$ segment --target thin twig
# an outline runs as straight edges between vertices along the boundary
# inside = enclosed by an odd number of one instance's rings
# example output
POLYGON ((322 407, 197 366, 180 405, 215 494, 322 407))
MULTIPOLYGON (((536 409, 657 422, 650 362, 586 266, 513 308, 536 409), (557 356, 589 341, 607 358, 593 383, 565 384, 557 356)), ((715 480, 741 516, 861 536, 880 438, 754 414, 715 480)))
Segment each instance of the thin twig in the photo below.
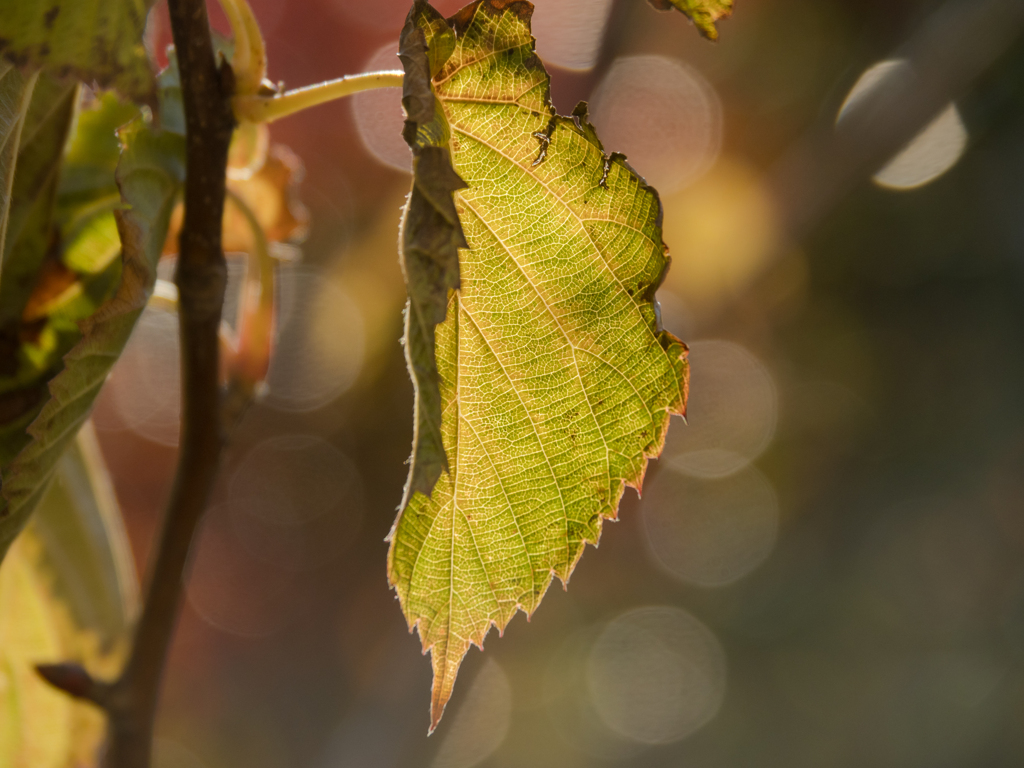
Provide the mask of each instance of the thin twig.
POLYGON ((149 768, 152 734, 161 681, 183 594, 187 556, 214 483, 224 444, 220 415, 219 362, 219 330, 226 283, 226 268, 221 241, 228 150, 235 122, 230 101, 233 85, 229 66, 217 67, 204 0, 169 0, 170 17, 181 78, 186 125, 187 167, 184 196, 185 210, 176 275, 179 297, 179 320, 182 362, 182 428, 180 458, 142 615, 136 630, 131 656, 110 697, 110 740, 107 764, 110 768, 149 768))
POLYGON ((269 244, 256 214, 242 198, 228 189, 227 200, 240 212, 250 228, 253 240, 247 259, 246 275, 238 310, 237 325, 237 340, 228 357, 229 378, 223 400, 221 417, 225 430, 230 433, 256 398, 266 378, 272 349, 275 317, 274 303, 276 264, 270 253, 269 244))
POLYGON ((104 764, 109 768, 149 768, 153 729, 163 672, 181 603, 188 552, 213 487, 224 444, 220 415, 219 360, 219 330, 226 283, 226 268, 221 241, 228 150, 235 122, 231 107, 233 87, 231 68, 226 64, 217 67, 204 0, 169 0, 170 17, 180 72, 186 122, 187 164, 184 217, 176 272, 182 363, 182 431, 179 463, 140 620, 136 626, 131 653, 120 678, 111 685, 94 681, 76 665, 56 665, 40 668, 40 673, 51 683, 77 697, 89 700, 108 711, 109 735, 104 764))

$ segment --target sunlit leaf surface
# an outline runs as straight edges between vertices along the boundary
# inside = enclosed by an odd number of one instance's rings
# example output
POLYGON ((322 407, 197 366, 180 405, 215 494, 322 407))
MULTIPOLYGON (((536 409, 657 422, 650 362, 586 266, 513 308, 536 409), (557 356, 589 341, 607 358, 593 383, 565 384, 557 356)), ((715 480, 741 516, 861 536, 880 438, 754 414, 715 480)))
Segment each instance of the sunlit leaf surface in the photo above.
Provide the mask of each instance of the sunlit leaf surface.
POLYGON ((718 39, 718 33, 715 22, 731 15, 733 8, 733 0, 649 0, 651 5, 660 10, 668 10, 676 8, 690 18, 702 35, 708 39, 714 41, 718 39))
POLYGON ((4 242, 11 201, 11 194, 22 128, 31 98, 36 76, 24 73, 7 62, 0 61, 0 246, 4 242))
MULTIPOLYGON (((606 156, 581 105, 571 117, 556 116, 549 100, 549 78, 533 51, 529 2, 478 0, 444 24, 430 6, 419 1, 412 11, 414 25, 423 31, 434 66, 432 80, 454 169, 469 187, 454 194, 468 248, 459 251, 460 287, 449 294, 446 319, 435 331, 442 414, 442 438, 449 466, 429 495, 414 492, 392 529, 388 571, 411 627, 416 626, 433 663, 432 727, 438 723, 469 644, 481 644, 492 623, 502 629, 518 610, 534 611, 554 576, 567 581, 586 543, 597 543, 604 519, 614 518, 625 485, 640 487, 647 459, 660 453, 670 415, 686 408, 686 346, 659 327, 653 296, 669 262, 661 239, 659 198, 618 155, 606 156)), ((415 56, 408 25, 402 52, 415 56)))
POLYGON ((143 99, 153 92, 154 80, 143 42, 143 33, 151 0, 0 0, 0 52, 14 64, 41 67, 57 77, 72 76, 87 82, 96 82, 102 87, 114 87, 127 96, 143 99))

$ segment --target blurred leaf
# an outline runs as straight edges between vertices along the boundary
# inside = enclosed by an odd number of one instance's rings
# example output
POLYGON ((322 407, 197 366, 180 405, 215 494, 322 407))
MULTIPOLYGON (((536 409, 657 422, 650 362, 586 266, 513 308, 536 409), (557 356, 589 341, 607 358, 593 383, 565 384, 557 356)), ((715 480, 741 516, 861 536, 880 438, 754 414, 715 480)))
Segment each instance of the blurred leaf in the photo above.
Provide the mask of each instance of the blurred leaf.
POLYGON ((11 202, 11 194, 20 143, 20 136, 36 79, 36 75, 26 75, 8 63, 0 61, 0 148, 0 219, 0 249, 5 240, 11 202))
MULTIPOLYGON (((123 147, 116 175, 122 201, 128 208, 114 212, 122 246, 122 260, 111 265, 120 267, 120 281, 114 295, 104 301, 94 313, 77 323, 82 336, 63 359, 63 369, 48 382, 49 399, 27 431, 31 441, 9 465, 2 467, 2 491, 6 506, 0 514, 0 556, 6 551, 40 499, 62 453, 88 415, 93 402, 114 362, 118 358, 154 286, 157 262, 166 234, 170 216, 184 177, 184 137, 165 128, 159 133, 139 118, 118 132, 123 147)), ((109 279, 110 269, 99 274, 109 279)))
POLYGON ((103 713, 50 687, 34 672, 36 663, 76 661, 100 677, 116 672, 126 644, 124 634, 134 613, 137 587, 119 514, 91 431, 85 429, 74 446, 59 462, 56 481, 46 494, 32 525, 15 544, 0 569, 0 765, 38 768, 83 768, 97 765, 97 753, 105 731, 103 713))
POLYGON ((121 150, 117 135, 117 130, 139 115, 139 109, 133 104, 121 101, 115 94, 107 92, 86 100, 80 107, 77 117, 75 130, 66 151, 59 185, 56 216, 64 243, 72 240, 82 226, 99 213, 111 211, 120 205, 120 196, 114 176, 121 150))
POLYGON ((87 421, 58 463, 54 481, 45 494, 33 518, 32 530, 43 546, 47 563, 54 573, 53 588, 68 606, 77 623, 94 631, 105 647, 111 647, 121 640, 130 627, 138 608, 138 587, 132 555, 114 490, 91 421, 87 421))
POLYGON ((152 0, 0 0, 0 50, 7 59, 20 66, 29 65, 42 68, 55 76, 64 78, 70 75, 85 82, 95 81, 103 88, 115 88, 125 95, 140 100, 147 100, 154 88, 154 79, 143 41, 146 19, 152 0))
POLYGON ((670 10, 674 7, 689 17, 703 36, 708 39, 714 41, 718 40, 718 32, 714 22, 729 17, 733 10, 733 0, 647 0, 653 7, 660 10, 670 10))
POLYGON ((60 371, 63 357, 81 337, 78 321, 88 317, 114 292, 121 275, 120 250, 113 210, 122 205, 114 173, 120 151, 115 129, 139 110, 120 102, 110 93, 77 109, 77 119, 72 121, 78 89, 65 87, 43 74, 36 81, 31 106, 27 108, 12 188, 5 271, 0 278, 0 471, 30 442, 26 429, 46 402, 46 383, 60 371), (73 121, 76 127, 69 141, 67 133, 73 121))
POLYGON ((73 119, 77 86, 64 86, 45 75, 35 75, 22 121, 8 202, 2 265, 0 269, 0 468, 6 465, 29 441, 24 428, 35 418, 45 399, 45 377, 53 375, 61 355, 73 342, 75 329, 23 324, 22 315, 40 278, 44 278, 46 292, 52 292, 52 274, 41 275, 45 263, 57 264, 59 247, 52 220, 62 154, 73 119))
POLYGON ((47 76, 41 74, 37 80, 22 131, 12 191, 8 225, 3 250, 3 263, 0 269, 0 328, 6 328, 19 320, 35 284, 37 276, 49 251, 59 247, 53 236, 52 219, 64 149, 73 120, 78 93, 78 85, 66 86, 47 76))
MULTIPOLYGON (((454 196, 468 248, 459 252, 460 288, 449 292, 446 320, 435 329, 444 445, 450 466, 429 495, 413 492, 390 533, 389 574, 410 625, 416 627, 433 663, 432 727, 437 725, 469 643, 481 645, 492 623, 502 630, 518 609, 533 613, 554 576, 566 582, 586 543, 597 544, 604 519, 614 518, 625 486, 640 487, 648 458, 659 454, 671 414, 684 412, 687 387, 686 346, 659 327, 653 296, 668 265, 660 229, 661 209, 657 194, 630 169, 621 155, 605 155, 582 105, 569 117, 556 116, 549 100, 549 77, 534 53, 529 2, 478 0, 450 19, 455 38, 428 4, 417 1, 411 14, 430 51, 452 51, 429 69, 441 113, 433 124, 420 119, 419 126, 447 124, 446 135, 430 137, 449 150, 455 172, 469 185, 454 196)), ((427 57, 407 25, 405 52, 408 73, 427 70, 427 57)), ((436 193, 431 202, 442 211, 445 199, 436 193)))
MULTIPOLYGON (((227 183, 229 194, 242 202, 253 213, 268 243, 298 242, 305 238, 310 214, 298 197, 298 186, 305 172, 300 158, 285 145, 275 144, 265 149, 259 162, 236 174, 229 171, 227 183)), ((225 208, 222 233, 223 249, 227 252, 253 253, 256 247, 252 225, 238 208, 229 203, 225 208)), ((162 251, 164 255, 176 254, 184 212, 183 204, 179 202, 174 211, 162 251)))
MULTIPOLYGON (((305 174, 301 159, 285 145, 272 144, 261 167, 247 179, 228 178, 228 189, 251 209, 260 223, 269 242, 298 242, 305 237, 309 219, 308 211, 298 198, 298 186, 305 174)), ((251 230, 234 209, 229 206, 224 228, 225 250, 238 250, 249 251, 252 247, 251 230)))
MULTIPOLYGON (((271 144, 258 168, 241 178, 228 176, 227 183, 228 194, 244 203, 254 215, 268 243, 295 243, 304 239, 309 221, 309 213, 299 199, 298 186, 304 173, 301 159, 284 144, 271 144)), ((252 253, 256 247, 251 222, 238 208, 229 204, 224 207, 224 224, 221 236, 224 252, 252 253)), ((162 253, 169 256, 178 253, 178 239, 184 219, 184 206, 179 202, 174 210, 162 253)))

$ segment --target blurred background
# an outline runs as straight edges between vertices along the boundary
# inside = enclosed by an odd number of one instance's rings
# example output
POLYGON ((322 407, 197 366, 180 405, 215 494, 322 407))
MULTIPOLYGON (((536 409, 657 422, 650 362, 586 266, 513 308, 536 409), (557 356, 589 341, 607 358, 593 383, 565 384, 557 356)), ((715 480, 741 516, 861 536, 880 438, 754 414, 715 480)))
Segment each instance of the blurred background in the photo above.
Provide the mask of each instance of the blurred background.
MULTIPOLYGON (((281 335, 267 399, 248 413, 233 440, 202 535, 165 685, 157 747, 158 768, 491 768, 830 766, 1010 766, 1024 763, 1024 94, 1024 44, 1013 46, 891 162, 867 170, 839 201, 791 238, 773 175, 808 132, 839 125, 871 91, 906 73, 896 51, 932 20, 941 4, 922 0, 741 0, 715 46, 701 39, 680 13, 658 13, 640 0, 536 0, 535 32, 562 114, 585 98, 607 149, 621 152, 661 192, 673 268, 659 294, 664 325, 692 345, 690 424, 672 423, 664 456, 650 468, 642 501, 631 490, 596 551, 587 551, 566 591, 554 586, 529 624, 522 615, 468 656, 441 728, 427 738, 430 668, 386 584, 384 540, 402 493, 411 439, 413 397, 400 344, 404 289, 396 255, 398 213, 410 183, 398 89, 371 92, 274 123, 271 140, 290 146, 306 166, 301 191, 312 217, 301 260, 281 268, 281 335)), ((150 552, 176 460, 178 375, 174 317, 149 310, 98 404, 95 421, 141 570, 150 552)), ((392 68, 408 0, 251 0, 268 40, 271 77, 294 87, 366 69, 392 68)), ((158 12, 152 33, 160 48, 170 37, 158 12)), ((437 8, 451 14, 462 2, 445 0, 437 8)))

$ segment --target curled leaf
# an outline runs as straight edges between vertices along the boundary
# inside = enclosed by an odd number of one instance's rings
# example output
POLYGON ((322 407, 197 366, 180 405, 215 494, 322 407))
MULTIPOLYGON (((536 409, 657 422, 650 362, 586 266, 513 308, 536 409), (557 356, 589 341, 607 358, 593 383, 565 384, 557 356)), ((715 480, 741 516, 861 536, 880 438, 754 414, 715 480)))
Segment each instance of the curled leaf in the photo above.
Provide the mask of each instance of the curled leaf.
MULTIPOLYGON (((6 169, 9 193, 3 201, 4 235, 0 273, 0 471, 29 442, 25 430, 45 401, 45 381, 59 369, 60 357, 73 344, 77 331, 73 324, 49 324, 36 318, 26 324, 22 317, 40 280, 44 264, 59 261, 60 236, 53 221, 64 148, 72 122, 78 88, 61 84, 47 75, 37 74, 28 79, 21 90, 20 126, 6 135, 12 162, 6 169)), ((6 73, 3 86, 17 86, 13 72, 6 73)), ((4 524, 0 513, 0 531, 4 524)))
MULTIPOLYGON (((297 190, 304 174, 301 160, 286 145, 274 144, 269 147, 263 165, 246 180, 228 179, 228 189, 252 210, 260 224, 268 242, 298 242, 304 238, 308 227, 309 217, 308 211, 299 199, 297 190)), ((224 249, 250 252, 253 246, 251 228, 239 216, 237 209, 229 209, 225 216, 224 249)))
POLYGON ((715 22, 731 15, 733 8, 733 0, 647 0, 655 9, 668 11, 675 8, 687 16, 694 24, 702 35, 709 40, 717 42, 718 34, 715 22))
POLYGON ((428 4, 418 0, 410 14, 401 36, 399 55, 406 72, 403 84, 403 104, 407 117, 403 134, 413 153, 413 186, 403 213, 400 236, 401 262, 409 297, 406 307, 404 342, 407 362, 416 392, 413 451, 403 507, 414 492, 429 494, 443 471, 449 469, 443 443, 440 384, 435 353, 435 327, 445 319, 449 291, 459 288, 458 248, 467 246, 452 195, 467 185, 453 168, 448 146, 450 133, 443 110, 436 102, 430 83, 454 48, 455 36, 444 21, 431 14, 428 4), (431 46, 428 50, 426 33, 430 34, 431 46))
POLYGON ((0 511, 0 555, 1 559, 44 493, 59 458, 89 414, 94 401, 111 368, 122 351, 154 286, 156 266, 176 198, 184 177, 184 137, 166 128, 159 133, 140 118, 119 131, 122 150, 115 177, 125 208, 113 211, 121 245, 121 258, 99 273, 96 279, 115 280, 116 289, 94 311, 65 324, 74 329, 76 341, 62 360, 62 369, 45 383, 42 410, 21 434, 22 444, 13 459, 2 464, 2 507, 0 511))

